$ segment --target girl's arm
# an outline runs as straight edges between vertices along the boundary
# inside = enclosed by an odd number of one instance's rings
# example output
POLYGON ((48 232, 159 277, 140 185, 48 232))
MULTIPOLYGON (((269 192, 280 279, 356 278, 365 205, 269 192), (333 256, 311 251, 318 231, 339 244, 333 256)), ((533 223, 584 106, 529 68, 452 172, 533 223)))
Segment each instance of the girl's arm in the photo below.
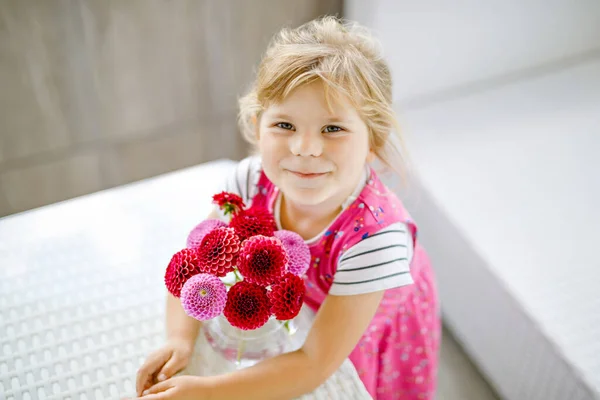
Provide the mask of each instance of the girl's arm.
POLYGON ((317 313, 314 323, 302 348, 296 351, 278 356, 261 362, 251 367, 224 375, 206 378, 211 400, 232 399, 240 398, 261 400, 272 399, 276 400, 294 398, 311 391, 315 389, 337 370, 355 347, 372 319, 383 296, 383 291, 349 296, 328 296, 317 313))
MULTIPOLYGON (((167 339, 176 338, 181 338, 193 344, 195 343, 201 326, 201 322, 187 315, 184 310, 181 304, 181 300, 170 293, 167 293, 166 308, 166 323, 167 339)), ((213 209, 206 219, 218 219, 219 217, 217 209, 213 209)))
POLYGON ((166 310, 166 327, 167 339, 171 339, 175 338, 182 339, 193 345, 196 341, 201 326, 201 322, 188 316, 182 307, 180 299, 175 297, 171 293, 167 293, 166 310))

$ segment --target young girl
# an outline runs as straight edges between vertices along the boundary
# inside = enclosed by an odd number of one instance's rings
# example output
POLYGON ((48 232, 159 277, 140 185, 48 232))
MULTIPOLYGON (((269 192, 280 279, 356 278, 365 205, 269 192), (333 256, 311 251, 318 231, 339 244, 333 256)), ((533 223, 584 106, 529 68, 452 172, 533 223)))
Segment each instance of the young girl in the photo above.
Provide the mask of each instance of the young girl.
MULTIPOLYGON (((242 160, 228 182, 226 190, 239 193, 247 204, 266 206, 273 212, 279 229, 294 230, 305 239, 311 250, 311 266, 306 276, 307 290, 305 301, 317 314, 304 346, 298 351, 278 356, 246 369, 215 377, 172 376, 188 364, 199 329, 199 322, 185 315, 178 299, 169 295, 167 317, 168 343, 151 355, 137 374, 137 391, 148 399, 288 399, 310 392, 324 382, 349 357, 370 394, 374 399, 434 399, 440 327, 436 289, 428 258, 416 240, 416 227, 401 202, 380 180, 370 164, 377 159, 391 168, 401 158, 390 141, 395 122, 391 104, 391 80, 388 67, 369 35, 355 24, 344 24, 332 17, 325 17, 292 30, 284 29, 272 41, 260 65, 254 87, 240 102, 240 121, 244 135, 258 150, 257 155, 242 160)), ((217 210, 210 217, 218 217, 217 210)))

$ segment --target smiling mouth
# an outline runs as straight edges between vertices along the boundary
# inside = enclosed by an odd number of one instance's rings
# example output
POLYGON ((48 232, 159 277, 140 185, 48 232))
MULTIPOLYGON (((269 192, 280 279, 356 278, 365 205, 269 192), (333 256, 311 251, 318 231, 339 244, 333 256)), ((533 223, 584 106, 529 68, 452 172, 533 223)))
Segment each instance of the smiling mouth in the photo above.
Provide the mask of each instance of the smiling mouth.
POLYGON ((302 173, 294 171, 289 170, 287 171, 301 178, 307 179, 311 179, 326 175, 328 174, 328 172, 322 173, 302 173))

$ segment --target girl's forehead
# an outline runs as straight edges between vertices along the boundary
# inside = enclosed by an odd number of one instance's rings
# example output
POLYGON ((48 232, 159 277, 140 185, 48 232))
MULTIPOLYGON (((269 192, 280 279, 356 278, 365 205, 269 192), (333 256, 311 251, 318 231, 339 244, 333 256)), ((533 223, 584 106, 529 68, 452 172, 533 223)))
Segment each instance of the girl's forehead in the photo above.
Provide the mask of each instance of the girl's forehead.
POLYGON ((347 97, 327 88, 321 83, 316 82, 300 86, 295 89, 279 102, 272 102, 267 104, 264 111, 270 115, 278 115, 282 114, 287 116, 300 115, 308 113, 313 114, 317 114, 325 119, 345 119, 352 118, 357 112, 357 110, 347 97))

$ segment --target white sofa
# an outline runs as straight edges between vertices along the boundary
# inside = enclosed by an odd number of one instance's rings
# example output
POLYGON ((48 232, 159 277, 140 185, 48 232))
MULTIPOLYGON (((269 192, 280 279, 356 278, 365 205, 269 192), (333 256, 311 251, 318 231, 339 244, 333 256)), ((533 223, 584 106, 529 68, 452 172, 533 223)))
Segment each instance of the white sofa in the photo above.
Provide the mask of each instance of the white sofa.
POLYGON ((407 114, 405 118, 417 176, 405 195, 408 205, 421 228, 421 237, 432 257, 437 274, 445 321, 500 395, 510 400, 594 399, 600 396, 600 260, 595 253, 600 231, 600 60, 548 76, 407 114), (472 115, 467 122, 462 118, 472 115))

